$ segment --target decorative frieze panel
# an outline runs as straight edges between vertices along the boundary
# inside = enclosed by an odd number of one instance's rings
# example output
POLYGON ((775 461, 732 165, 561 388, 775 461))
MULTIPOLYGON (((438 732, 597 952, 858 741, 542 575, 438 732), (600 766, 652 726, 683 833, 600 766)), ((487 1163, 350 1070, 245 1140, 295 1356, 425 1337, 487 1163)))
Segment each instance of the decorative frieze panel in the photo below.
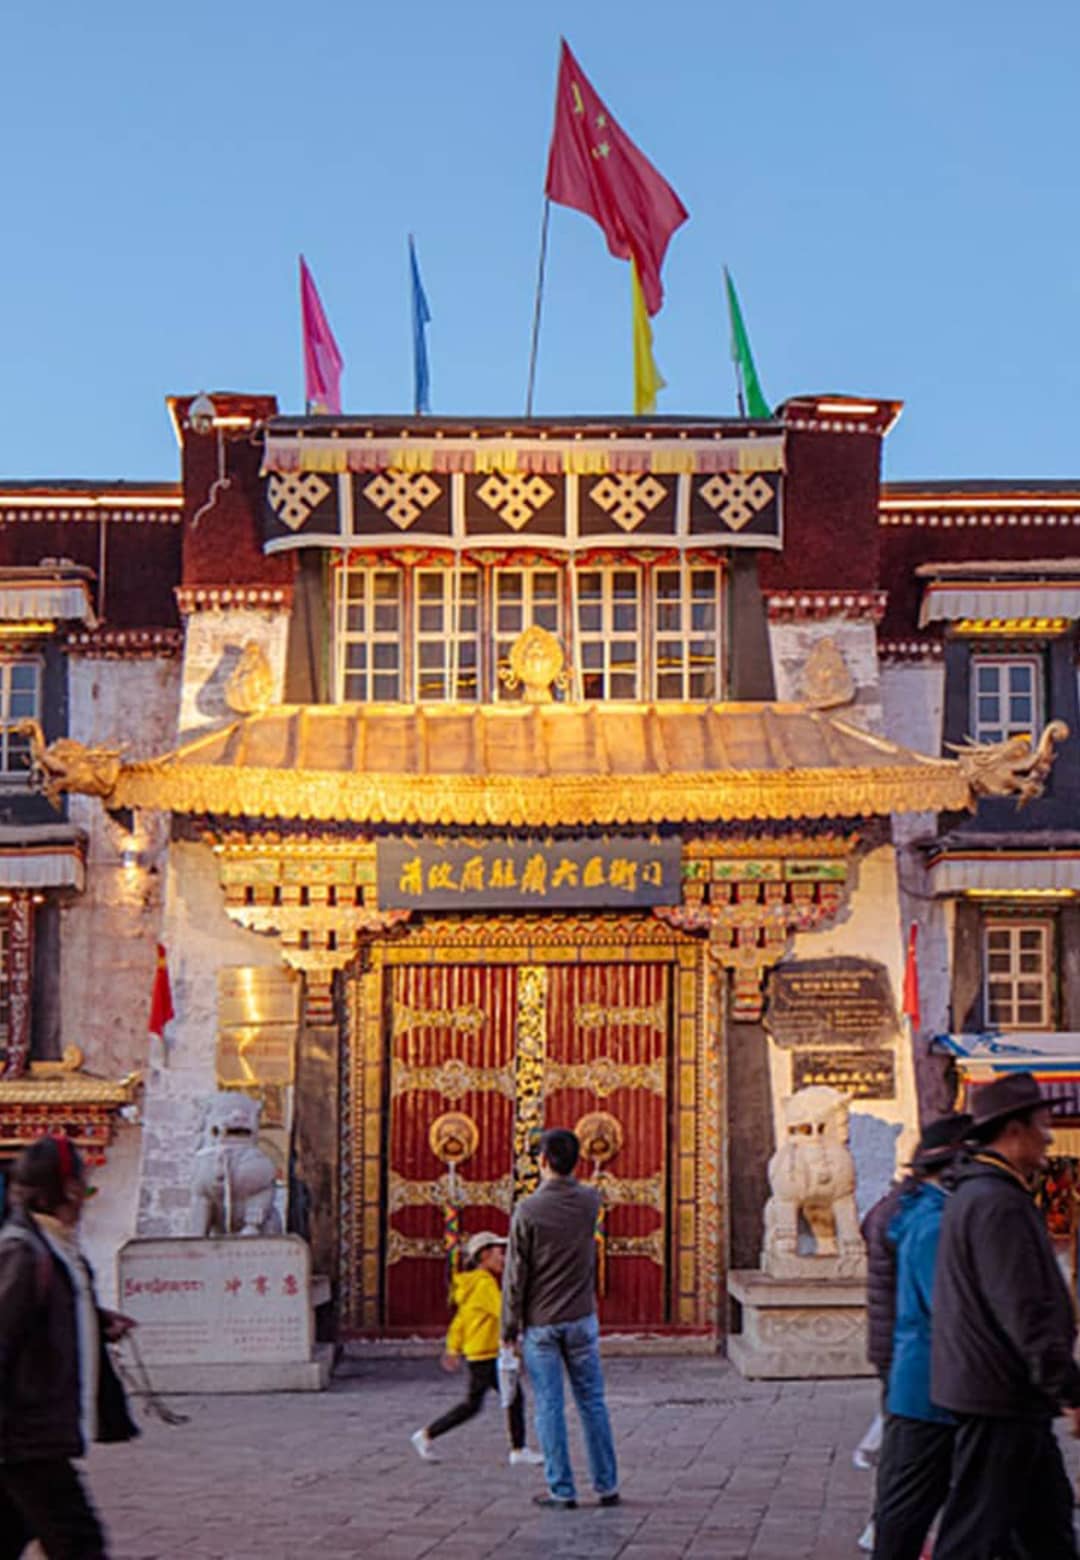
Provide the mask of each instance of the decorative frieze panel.
POLYGON ((567 470, 556 460, 538 469, 500 463, 450 471, 420 462, 334 474, 300 470, 267 472, 263 490, 264 545, 267 552, 310 546, 341 548, 469 544, 479 547, 518 547, 531 541, 546 547, 618 546, 747 547, 778 549, 782 546, 782 473, 774 457, 770 469, 694 468, 692 458, 653 470, 646 457, 632 469, 615 468, 605 457, 567 470))
POLYGON ((738 1022, 759 1022, 764 1007, 764 976, 785 954, 792 934, 828 924, 848 899, 848 858, 857 842, 854 836, 848 840, 810 841, 814 854, 783 855, 780 841, 775 855, 746 853, 763 842, 748 841, 735 853, 720 844, 697 846, 684 862, 684 903, 675 907, 656 907, 652 913, 674 927, 707 934, 710 955, 719 965, 732 972, 732 1019, 738 1022))
POLYGON ((352 963, 362 945, 376 935, 383 935, 410 918, 409 910, 381 910, 376 906, 374 846, 352 842, 287 840, 283 841, 215 843, 227 913, 236 923, 252 931, 280 936, 283 958, 293 969, 327 975, 352 963))

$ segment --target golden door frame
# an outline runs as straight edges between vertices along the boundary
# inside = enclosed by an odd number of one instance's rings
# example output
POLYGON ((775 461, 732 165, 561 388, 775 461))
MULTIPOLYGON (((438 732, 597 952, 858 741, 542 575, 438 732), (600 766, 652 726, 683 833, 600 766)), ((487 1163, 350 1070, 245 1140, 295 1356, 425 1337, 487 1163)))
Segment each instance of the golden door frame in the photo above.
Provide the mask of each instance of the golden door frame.
POLYGON ((669 1208, 673 1329, 714 1335, 722 1330, 726 1301, 727 1202, 724 980, 703 939, 670 928, 649 915, 432 917, 430 918, 405 928, 391 940, 373 942, 366 951, 364 966, 348 985, 349 1022, 341 1081, 340 1237, 339 1258, 341 1332, 346 1336, 378 1334, 382 1320, 386 1185, 384 1116, 391 1041, 385 1023, 387 972, 399 965, 473 964, 564 965, 569 963, 666 962, 673 965, 672 1123, 669 1208))

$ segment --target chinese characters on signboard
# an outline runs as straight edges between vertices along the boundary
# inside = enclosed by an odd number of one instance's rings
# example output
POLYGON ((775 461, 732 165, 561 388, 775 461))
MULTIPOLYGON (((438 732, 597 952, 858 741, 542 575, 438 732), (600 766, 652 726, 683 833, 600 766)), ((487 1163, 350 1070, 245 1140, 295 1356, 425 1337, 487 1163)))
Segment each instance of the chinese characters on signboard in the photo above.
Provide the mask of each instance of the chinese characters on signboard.
POLYGON ((898 1025, 887 968, 876 961, 851 957, 838 957, 830 959, 799 960, 777 966, 770 977, 765 1025, 778 1045, 785 1048, 808 1046, 876 1047, 896 1040, 898 1025))
POLYGON ((765 1025, 776 1045, 792 1053, 792 1088, 827 1085, 859 1099, 893 1099, 896 1095, 896 1066, 894 1046, 900 1032, 887 968, 875 960, 838 956, 830 959, 796 960, 778 966, 770 975, 765 1025))
POLYGON ((826 1084, 855 1098, 870 1099, 893 1099, 896 1093, 895 1059, 892 1051, 825 1051, 810 1050, 797 1052, 792 1059, 793 1089, 826 1084))
POLYGON ((120 1307, 139 1322, 140 1348, 148 1364, 168 1364, 310 1360, 313 1340, 310 1295, 310 1259, 306 1243, 293 1236, 211 1240, 133 1240, 120 1249, 118 1261, 120 1307))
POLYGON ((613 839, 449 840, 388 839, 377 842, 377 898, 381 907, 464 911, 482 909, 629 908, 678 903, 681 895, 681 841, 677 838, 651 839, 634 837, 613 839))

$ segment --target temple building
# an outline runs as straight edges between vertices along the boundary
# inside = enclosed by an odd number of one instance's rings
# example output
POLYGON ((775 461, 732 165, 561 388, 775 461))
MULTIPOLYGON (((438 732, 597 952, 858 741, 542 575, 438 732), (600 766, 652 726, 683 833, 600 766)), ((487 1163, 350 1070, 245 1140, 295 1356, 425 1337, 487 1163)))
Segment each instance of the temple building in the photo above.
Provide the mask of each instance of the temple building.
POLYGON ((146 1000, 161 909, 169 820, 146 815, 137 822, 103 811, 99 801, 82 796, 48 796, 31 783, 31 749, 41 739, 55 746, 113 744, 132 756, 157 753, 175 739, 182 639, 174 595, 180 567, 182 496, 178 483, 0 482, 0 1172, 22 1145, 49 1129, 70 1134, 98 1176, 109 1161, 109 1196, 94 1203, 90 1224, 106 1257, 133 1227, 141 1135, 133 1122, 146 1055, 146 1000))
POLYGON ((166 557, 147 556, 138 627, 77 627, 64 643, 110 634, 154 685, 118 680, 91 722, 41 723, 22 737, 36 782, 113 849, 133 905, 130 954, 149 979, 155 935, 165 944, 176 1012, 164 1050, 142 1051, 140 1161, 102 1167, 101 1187, 141 1235, 183 1235, 191 1225, 190 1169, 206 1098, 220 1085, 258 1096, 287 1226, 310 1240, 316 1270, 333 1280, 332 1326, 339 1339, 435 1332, 445 1324, 446 1251, 459 1232, 506 1225, 514 1200, 536 1184, 536 1137, 546 1123, 575 1126, 603 1195, 601 1320, 608 1331, 660 1333, 709 1346, 727 1327, 726 1272, 758 1262, 768 1160, 791 1092, 824 1083, 851 1097, 851 1142, 864 1207, 884 1188, 918 1121, 917 1084, 932 1091, 941 1066, 914 1052, 899 1013, 907 923, 915 914, 906 863, 932 834, 931 874, 980 793, 1041 789, 1046 753, 952 753, 903 689, 910 668, 941 677, 933 652, 892 650, 914 584, 885 599, 893 536, 880 486, 881 447, 899 405, 837 396, 791 399, 773 420, 280 418, 270 397, 217 394, 170 402, 183 456, 166 557))

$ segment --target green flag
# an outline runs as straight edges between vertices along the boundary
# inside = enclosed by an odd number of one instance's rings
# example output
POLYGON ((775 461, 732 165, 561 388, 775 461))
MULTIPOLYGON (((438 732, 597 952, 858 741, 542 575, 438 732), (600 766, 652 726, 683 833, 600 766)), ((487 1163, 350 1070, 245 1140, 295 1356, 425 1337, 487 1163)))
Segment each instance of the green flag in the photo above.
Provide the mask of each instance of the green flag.
POLYGON ((763 392, 754 362, 745 325, 733 282, 726 266, 724 274, 731 328, 731 355, 736 368, 739 385, 740 414, 755 418, 772 418, 772 412, 763 392))

